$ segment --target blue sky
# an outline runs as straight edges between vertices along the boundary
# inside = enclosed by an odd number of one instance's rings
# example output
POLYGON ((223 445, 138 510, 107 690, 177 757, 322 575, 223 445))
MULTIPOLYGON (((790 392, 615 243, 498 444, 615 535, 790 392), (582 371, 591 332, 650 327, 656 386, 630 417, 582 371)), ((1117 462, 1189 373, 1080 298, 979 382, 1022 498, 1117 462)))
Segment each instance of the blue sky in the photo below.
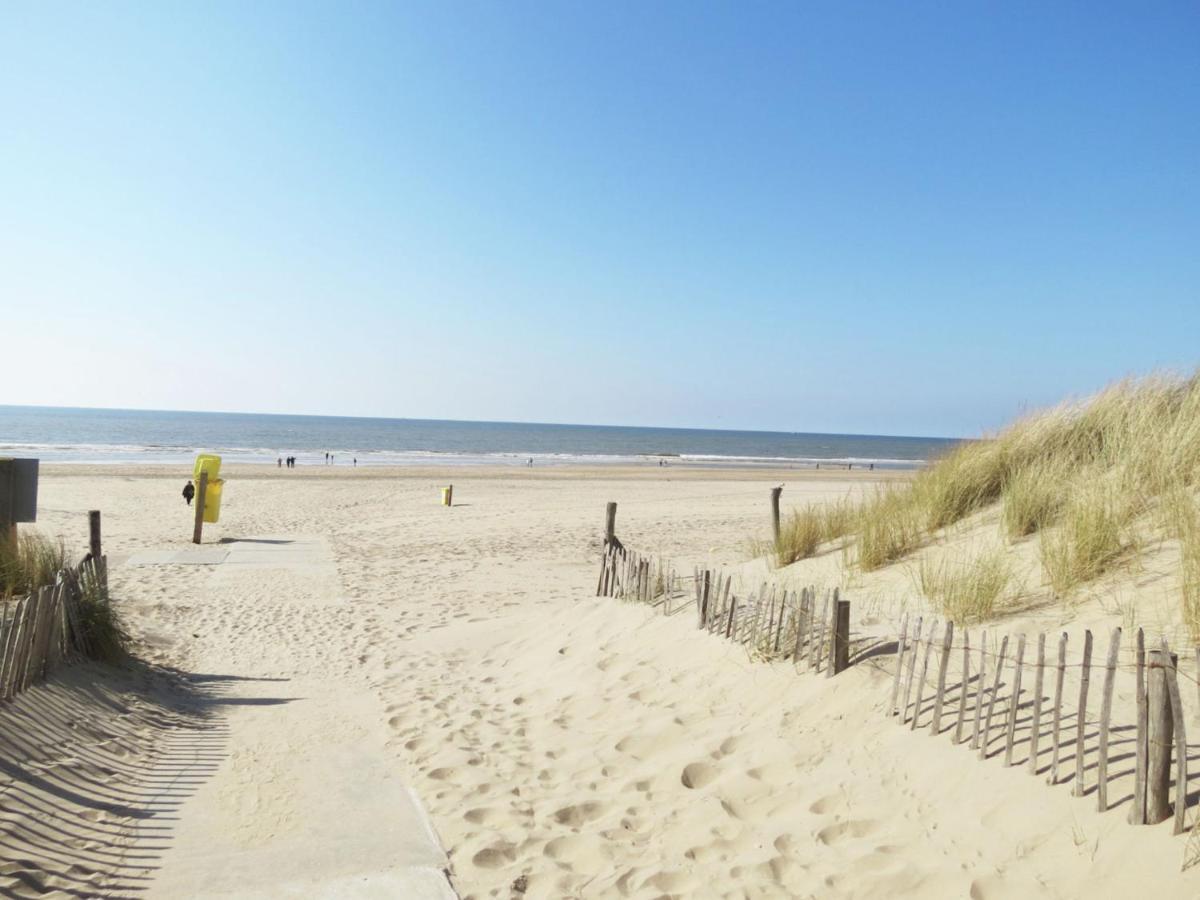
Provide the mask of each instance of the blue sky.
POLYGON ((1193 4, 252 3, 5 4, 0 34, 0 320, 7 367, 0 403, 518 420, 937 435, 974 435, 1019 413, 1151 368, 1193 369, 1200 350, 1200 8, 1193 4))

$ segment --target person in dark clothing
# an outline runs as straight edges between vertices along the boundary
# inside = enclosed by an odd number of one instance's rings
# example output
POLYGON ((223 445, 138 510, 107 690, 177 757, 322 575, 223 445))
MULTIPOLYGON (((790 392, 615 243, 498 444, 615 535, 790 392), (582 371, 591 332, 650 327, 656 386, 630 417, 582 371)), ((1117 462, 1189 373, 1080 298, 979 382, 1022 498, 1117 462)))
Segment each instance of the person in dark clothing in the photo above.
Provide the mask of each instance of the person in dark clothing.
POLYGON ((195 494, 195 487, 190 479, 186 484, 182 491, 182 494, 188 506, 190 506, 195 494))

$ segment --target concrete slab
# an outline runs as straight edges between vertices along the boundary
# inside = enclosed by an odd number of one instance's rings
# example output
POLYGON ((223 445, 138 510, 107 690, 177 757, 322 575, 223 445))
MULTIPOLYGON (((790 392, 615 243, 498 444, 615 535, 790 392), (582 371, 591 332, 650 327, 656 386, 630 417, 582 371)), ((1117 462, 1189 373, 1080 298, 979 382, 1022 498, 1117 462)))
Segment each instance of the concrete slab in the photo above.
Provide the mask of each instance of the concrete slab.
POLYGON ((125 564, 134 566, 157 565, 217 565, 225 561, 229 554, 229 549, 217 547, 196 547, 192 549, 148 550, 132 554, 125 560, 125 564))

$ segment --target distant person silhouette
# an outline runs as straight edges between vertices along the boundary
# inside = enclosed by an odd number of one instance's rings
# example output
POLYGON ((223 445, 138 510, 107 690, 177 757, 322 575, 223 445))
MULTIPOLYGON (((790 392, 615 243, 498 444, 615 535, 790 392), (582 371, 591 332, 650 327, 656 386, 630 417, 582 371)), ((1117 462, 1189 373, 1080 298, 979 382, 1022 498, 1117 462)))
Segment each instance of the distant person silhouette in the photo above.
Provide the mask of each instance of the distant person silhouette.
POLYGON ((195 494, 195 488, 191 480, 188 480, 182 491, 182 495, 188 506, 190 506, 195 494))
POLYGON ((357 461, 356 457, 354 458, 353 459, 353 466, 356 467, 357 465, 357 461))
POLYGON ((278 457, 277 462, 277 467, 282 467, 283 463, 283 459, 278 457))

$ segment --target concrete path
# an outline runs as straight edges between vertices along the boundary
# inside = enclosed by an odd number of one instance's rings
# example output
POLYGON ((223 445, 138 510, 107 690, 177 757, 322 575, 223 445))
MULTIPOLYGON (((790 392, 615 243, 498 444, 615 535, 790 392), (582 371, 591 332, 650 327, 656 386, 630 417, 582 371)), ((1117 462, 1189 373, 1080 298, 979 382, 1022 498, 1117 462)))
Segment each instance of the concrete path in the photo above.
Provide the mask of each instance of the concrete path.
MULTIPOLYGON (((165 897, 369 897, 444 900, 455 896, 446 877, 447 858, 417 797, 401 780, 394 755, 385 749, 391 736, 378 694, 357 681, 352 655, 359 631, 372 627, 340 593, 340 582, 331 549, 322 537, 266 536, 178 552, 164 564, 180 566, 183 555, 205 560, 202 586, 180 611, 197 642, 187 668, 206 689, 212 726, 227 733, 217 770, 184 805, 150 895, 165 897), (220 561, 211 563, 212 549, 226 552, 220 561)), ((157 558, 139 553, 128 564, 155 565, 157 558)), ((170 759, 187 758, 187 746, 171 747, 170 759)))

